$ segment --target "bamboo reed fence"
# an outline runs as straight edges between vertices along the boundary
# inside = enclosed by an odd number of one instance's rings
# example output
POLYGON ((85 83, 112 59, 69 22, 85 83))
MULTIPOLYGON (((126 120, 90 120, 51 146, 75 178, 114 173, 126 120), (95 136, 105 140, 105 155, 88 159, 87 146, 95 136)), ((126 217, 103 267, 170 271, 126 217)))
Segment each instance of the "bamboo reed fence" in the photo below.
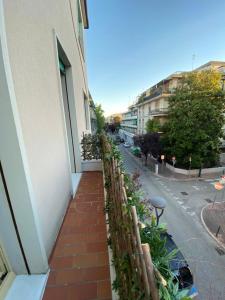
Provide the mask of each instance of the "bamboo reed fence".
POLYGON ((109 153, 112 153, 111 145, 105 136, 101 136, 101 144, 103 155, 103 159, 105 183, 107 198, 107 206, 110 237, 110 243, 113 253, 113 260, 116 271, 116 286, 121 300, 131 300, 146 299, 159 300, 159 293, 156 285, 153 266, 150 251, 149 244, 141 244, 141 241, 139 229, 139 223, 135 206, 129 206, 128 204, 126 190, 124 180, 124 176, 120 168, 119 161, 109 153))

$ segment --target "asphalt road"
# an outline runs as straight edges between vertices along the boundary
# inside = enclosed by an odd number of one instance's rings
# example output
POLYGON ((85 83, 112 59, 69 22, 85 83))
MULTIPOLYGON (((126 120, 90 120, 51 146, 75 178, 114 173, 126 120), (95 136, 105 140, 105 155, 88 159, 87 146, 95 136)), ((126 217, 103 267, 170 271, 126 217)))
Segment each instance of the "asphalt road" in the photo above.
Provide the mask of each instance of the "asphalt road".
MULTIPOLYGON (((167 207, 160 221, 167 223, 169 233, 173 235, 173 238, 187 260, 194 275, 194 280, 199 293, 198 299, 203 300, 225 300, 225 252, 222 256, 216 251, 217 243, 209 236, 201 222, 200 214, 202 207, 207 204, 207 199, 213 200, 215 196, 215 191, 211 181, 199 181, 195 180, 186 182, 182 181, 173 181, 166 178, 162 178, 158 177, 151 172, 144 166, 137 162, 128 151, 123 146, 119 146, 124 159, 125 169, 130 173, 137 171, 140 173, 140 181, 144 192, 144 196, 147 200, 152 196, 156 195, 163 196, 167 201, 167 207)), ((222 191, 217 194, 217 201, 222 201, 225 197, 222 191)))

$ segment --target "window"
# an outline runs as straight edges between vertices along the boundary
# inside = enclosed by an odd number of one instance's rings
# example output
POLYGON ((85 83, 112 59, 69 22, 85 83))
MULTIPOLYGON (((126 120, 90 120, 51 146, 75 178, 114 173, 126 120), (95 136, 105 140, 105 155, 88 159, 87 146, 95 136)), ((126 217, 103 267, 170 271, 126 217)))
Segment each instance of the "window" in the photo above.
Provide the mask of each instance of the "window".
POLYGON ((85 118, 86 130, 89 130, 89 102, 87 97, 85 93, 84 94, 84 108, 85 118))

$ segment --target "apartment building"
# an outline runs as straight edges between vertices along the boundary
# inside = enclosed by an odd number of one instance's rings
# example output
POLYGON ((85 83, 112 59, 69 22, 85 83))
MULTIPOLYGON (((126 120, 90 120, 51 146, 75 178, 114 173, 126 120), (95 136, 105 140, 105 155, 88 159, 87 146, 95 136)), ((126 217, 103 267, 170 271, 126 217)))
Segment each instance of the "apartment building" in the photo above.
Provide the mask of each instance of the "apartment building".
POLYGON ((182 72, 177 72, 172 74, 147 90, 139 96, 137 103, 136 102, 138 120, 137 123, 137 133, 140 134, 146 133, 145 127, 148 120, 156 118, 161 124, 165 123, 168 110, 168 99, 171 95, 175 88, 177 88, 182 77, 182 72))
MULTIPOLYGON (((187 72, 176 72, 159 82, 155 85, 145 91, 139 96, 137 101, 136 106, 138 110, 138 125, 137 130, 138 134, 142 134, 146 132, 145 128, 146 124, 149 119, 156 119, 163 125, 166 120, 168 112, 168 99, 176 88, 178 87, 180 83, 182 78, 187 72)), ((224 74, 225 72, 225 62, 219 61, 211 61, 195 69, 194 71, 201 71, 211 69, 216 70, 224 74)))
POLYGON ((210 61, 206 63, 207 64, 202 65, 194 70, 195 71, 199 71, 208 70, 212 69, 218 71, 222 73, 225 73, 225 62, 223 61, 210 61))
POLYGON ((136 133, 137 135, 137 117, 138 107, 137 109, 136 105, 131 105, 128 109, 128 111, 123 113, 122 112, 122 117, 121 128, 119 132, 121 138, 128 142, 128 143, 132 145, 133 143, 133 137, 136 133))
POLYGON ((82 171, 82 160, 80 150, 80 142, 83 132, 90 132, 89 96, 86 71, 85 54, 83 39, 83 29, 88 27, 87 5, 85 0, 73 1, 40 1, 28 0, 22 1, 16 0, 12 1, 0 0, 0 158, 0 300, 7 296, 7 300, 16 299, 40 299, 41 289, 40 285, 44 285, 49 268, 48 259, 51 253, 70 200, 74 194, 82 171), (24 294, 24 288, 28 289, 25 298, 19 295, 24 294), (38 285, 39 292, 34 292, 38 285), (16 289, 11 295, 12 288, 16 289), (28 276, 30 281, 25 281, 28 276))

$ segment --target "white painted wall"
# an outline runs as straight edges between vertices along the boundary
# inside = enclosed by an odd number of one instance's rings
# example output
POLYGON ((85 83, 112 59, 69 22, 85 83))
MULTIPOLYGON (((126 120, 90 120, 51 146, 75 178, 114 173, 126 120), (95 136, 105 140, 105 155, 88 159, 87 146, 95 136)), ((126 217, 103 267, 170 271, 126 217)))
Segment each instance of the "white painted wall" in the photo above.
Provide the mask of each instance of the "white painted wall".
MULTIPOLYGON (((189 170, 177 168, 170 165, 171 164, 166 163, 166 167, 173 172, 185 175, 198 175, 199 173, 199 169, 193 169, 189 170)), ((223 172, 225 168, 223 167, 214 167, 212 168, 204 168, 201 170, 201 174, 211 174, 221 172, 223 172)))
MULTIPOLYGON (((13 81, 9 61, 6 38, 5 29, 3 5, 2 0, 0 0, 0 142, 0 158, 10 200, 14 213, 19 233, 25 254, 31 273, 45 273, 48 269, 48 263, 40 231, 37 215, 37 211, 35 207, 35 199, 29 174, 29 170, 27 162, 26 151, 24 145, 20 121, 19 119, 15 93, 13 85, 13 81)), ((8 249, 6 255, 7 255, 14 270, 20 274, 26 273, 21 262, 21 256, 17 255, 15 248, 14 256, 16 256, 17 261, 15 266, 10 256, 11 253, 8 249)), ((1 230, 2 239, 5 240, 4 244, 11 243, 15 237, 10 232, 10 228, 5 231, 1 230)), ((4 199, 0 199, 2 205, 4 205, 4 199)), ((10 221, 10 215, 7 219, 10 221)))
MULTIPOLYGON (((62 98, 57 59, 55 34, 56 34, 71 64, 76 111, 77 129, 77 136, 81 139, 82 133, 86 131, 83 98, 83 91, 88 94, 85 64, 74 32, 73 21, 76 31, 77 18, 76 1, 71 1, 53 0, 44 1, 26 0, 16 0, 12 1, 4 0, 4 7, 8 48, 16 98, 27 157, 31 181, 35 197, 38 216, 45 248, 48 256, 51 251, 72 191, 68 151, 65 136, 65 125, 62 108, 62 98), (70 10, 72 6, 72 17, 70 10)), ((81 171, 81 160, 79 154, 79 140, 76 139, 77 172, 81 171)))
POLYGON ((27 273, 25 265, 19 245, 15 230, 10 211, 8 205, 6 196, 1 175, 0 176, 0 229, 1 227, 0 234, 0 246, 3 250, 6 257, 7 255, 7 259, 10 263, 10 266, 15 273, 19 273, 20 272, 27 273), (10 235, 10 239, 8 238, 10 235))

